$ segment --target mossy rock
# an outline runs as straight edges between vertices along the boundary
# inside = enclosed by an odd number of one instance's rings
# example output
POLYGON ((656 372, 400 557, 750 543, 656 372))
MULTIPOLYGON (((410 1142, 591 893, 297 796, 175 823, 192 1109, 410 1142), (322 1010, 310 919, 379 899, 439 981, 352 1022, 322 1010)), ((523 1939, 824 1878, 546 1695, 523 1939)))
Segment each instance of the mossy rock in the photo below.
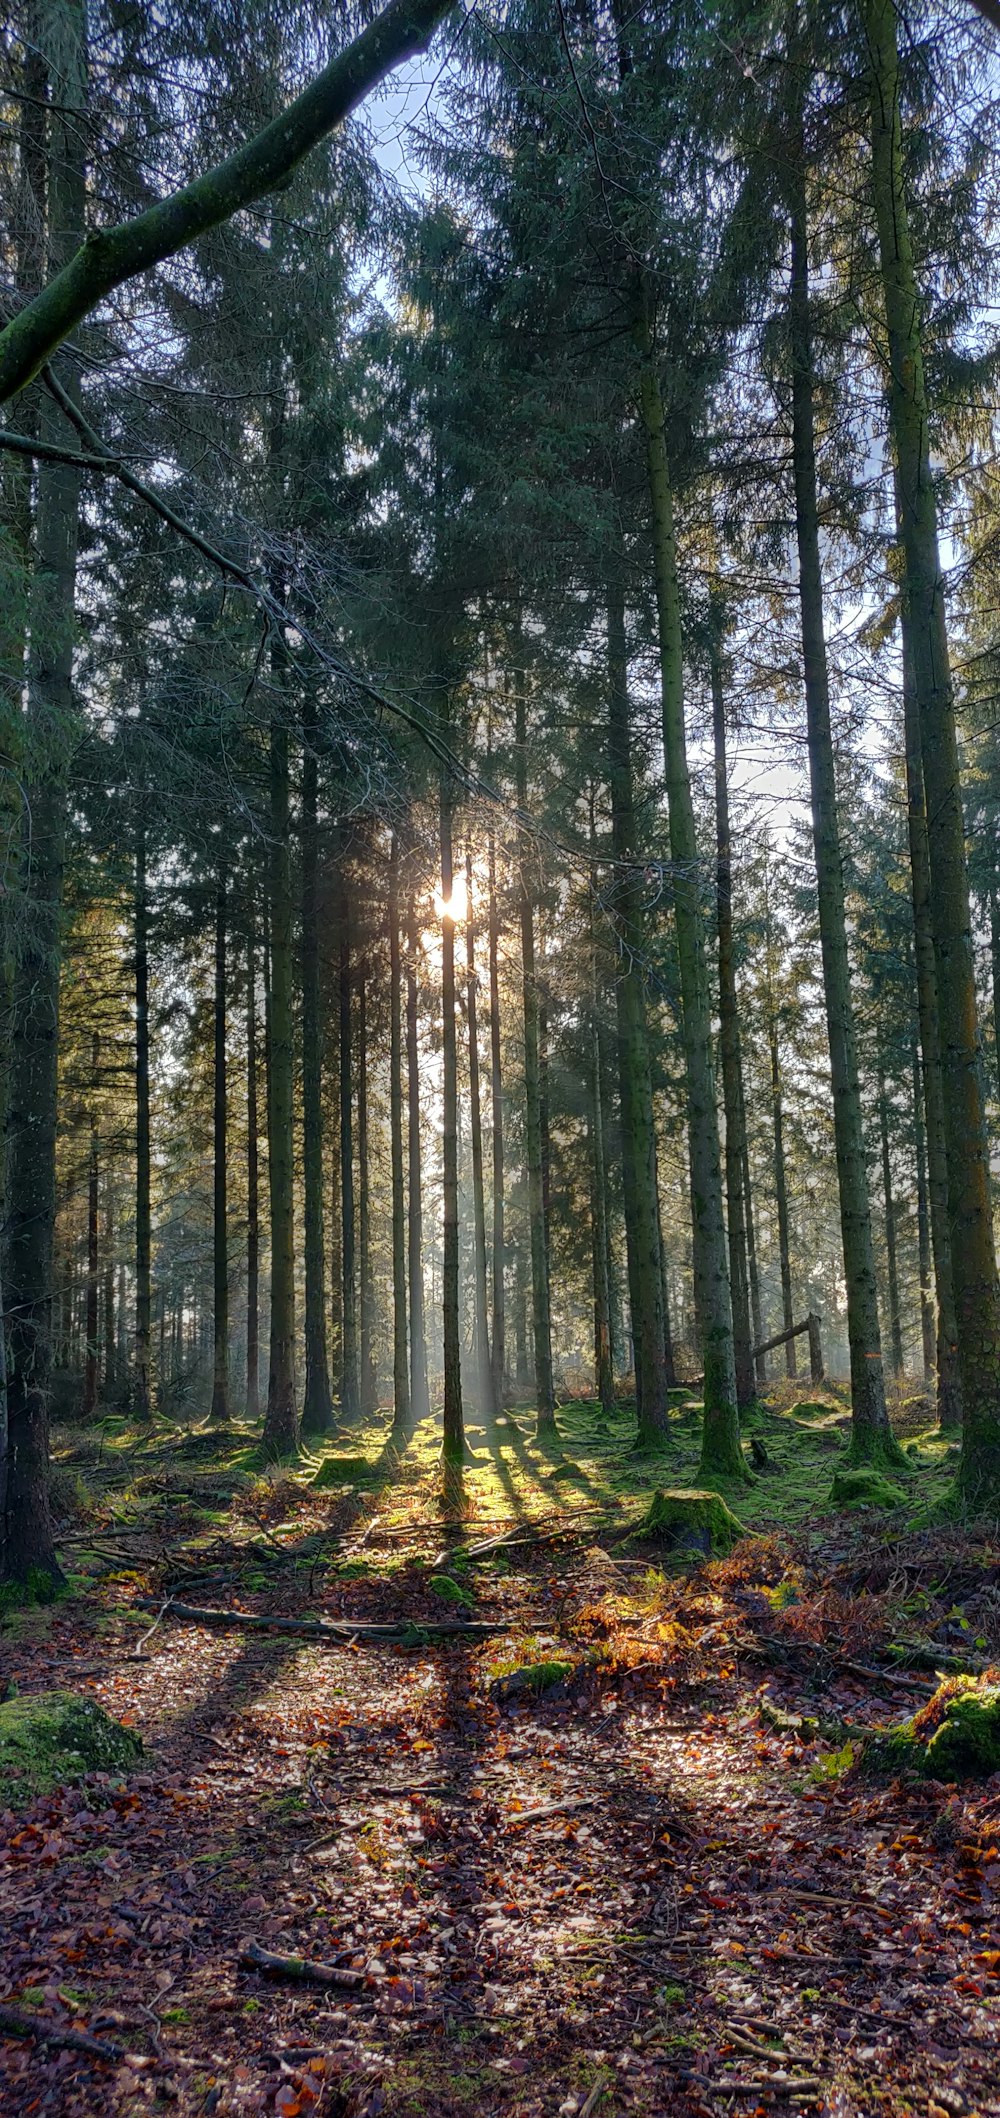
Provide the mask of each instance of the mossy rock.
POLYGON ((648 1512, 631 1533, 632 1538, 656 1542, 671 1550, 695 1552, 705 1556, 722 1557, 727 1555, 735 1543, 747 1535, 745 1528, 720 1495, 703 1489, 656 1489, 648 1512))
POLYGON ((943 1782, 966 1778, 987 1778, 1000 1771, 1000 1675, 993 1671, 984 1677, 958 1676, 944 1680, 933 1697, 909 1722, 885 1735, 876 1736, 865 1746, 864 1761, 867 1770, 890 1774, 908 1771, 943 1782))
POLYGON ((451 1605, 471 1608, 476 1600, 470 1590, 447 1575, 436 1575, 431 1577, 428 1585, 430 1590, 442 1601, 451 1605))
POLYGON ((908 1505, 908 1495, 876 1469, 865 1465, 836 1471, 831 1489, 831 1502, 835 1507, 847 1510, 864 1507, 872 1507, 883 1510, 891 1510, 908 1505))
POLYGON ((526 1664, 497 1678, 490 1687, 492 1695, 502 1702, 527 1694, 538 1696, 555 1691, 565 1685, 574 1672, 574 1663, 562 1660, 549 1660, 526 1664))
POLYGON ((350 1485, 370 1485, 374 1479, 374 1466, 366 1456, 330 1456, 324 1460, 310 1482, 312 1490, 321 1490, 350 1485))
POLYGON ((582 1475, 579 1464, 567 1458, 550 1473, 551 1482, 556 1483, 579 1479, 582 1475))
POLYGON ((66 1692, 51 1692, 10 1699, 0 1705, 0 1808, 19 1808, 90 1771, 125 1772, 142 1756, 143 1746, 137 1735, 108 1716, 96 1701, 66 1692))
POLYGON ((812 1422, 827 1419, 842 1409, 836 1405, 817 1400, 801 1400, 791 1406, 789 1414, 791 1418, 812 1422))

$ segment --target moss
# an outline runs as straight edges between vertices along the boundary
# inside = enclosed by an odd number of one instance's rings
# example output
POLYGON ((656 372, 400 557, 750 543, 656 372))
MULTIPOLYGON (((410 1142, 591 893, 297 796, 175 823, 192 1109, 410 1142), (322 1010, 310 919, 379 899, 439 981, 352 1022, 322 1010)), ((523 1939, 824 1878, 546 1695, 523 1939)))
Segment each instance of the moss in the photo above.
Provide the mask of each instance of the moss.
POLYGON ((347 1485, 369 1485, 373 1482, 375 1467, 367 1457, 330 1456, 326 1458, 311 1480, 312 1490, 320 1490, 347 1485))
POLYGON ((0 1705, 0 1807, 20 1807, 91 1770, 119 1772, 129 1769, 143 1753, 140 1738, 105 1714, 96 1701, 63 1691, 14 1698, 0 1705))
POLYGON ((790 1409, 789 1417, 809 1421, 826 1420, 833 1414, 842 1412, 842 1407, 818 1400, 803 1400, 795 1402, 790 1409))
POLYGON ((428 1585, 431 1591, 443 1601, 450 1604, 468 1608, 473 1606, 475 1599, 471 1591, 447 1575, 434 1575, 430 1580, 428 1585))
POLYGON ((494 1696, 502 1701, 528 1693, 539 1696, 565 1683, 573 1673, 575 1665, 570 1662, 552 1659, 523 1665, 497 1678, 491 1687, 494 1696))
POLYGON ((694 1550, 707 1556, 724 1557, 747 1532, 720 1495, 704 1489, 658 1489, 654 1494, 648 1513, 631 1533, 631 1537, 657 1541, 672 1549, 694 1550))
POLYGON ((833 1506, 842 1509, 853 1509, 867 1506, 885 1510, 895 1509, 907 1505, 908 1497, 903 1490, 889 1481, 874 1466, 857 1466, 836 1471, 830 1495, 833 1506))
POLYGON ((866 1769, 888 1773, 908 1771, 944 1782, 962 1778, 987 1778, 1000 1770, 1000 1676, 991 1671, 983 1677, 961 1676, 946 1679, 932 1698, 909 1722, 883 1736, 875 1736, 865 1748, 866 1769))

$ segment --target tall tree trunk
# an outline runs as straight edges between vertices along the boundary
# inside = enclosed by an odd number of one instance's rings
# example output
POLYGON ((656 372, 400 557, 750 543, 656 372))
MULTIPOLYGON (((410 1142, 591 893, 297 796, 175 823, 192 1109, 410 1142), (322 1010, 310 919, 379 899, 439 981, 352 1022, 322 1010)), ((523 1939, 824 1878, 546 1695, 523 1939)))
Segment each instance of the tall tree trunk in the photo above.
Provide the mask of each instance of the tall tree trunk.
POLYGON ((639 380, 641 420, 645 436, 658 621, 664 752, 682 1010, 692 1194, 696 1303, 704 1346, 704 1426, 699 1477, 749 1478, 740 1443, 720 1145, 711 1049, 711 1019, 700 886, 700 862, 688 764, 684 708, 682 636, 673 503, 661 392, 650 327, 643 315, 636 333, 641 359, 639 380))
POLYGON ((357 1071, 359 1276, 360 1370, 360 1400, 362 1416, 371 1417, 377 1407, 377 1382, 374 1358, 374 1288, 371 1241, 370 1149, 368 1091, 367 966, 363 960, 359 967, 358 990, 358 1062, 357 1071))
POLYGON ((505 1281, 505 1185, 503 1095, 499 972, 499 919, 497 898, 495 836, 491 828, 488 843, 489 881, 489 962, 491 1073, 492 1213, 492 1336, 490 1354, 493 1403, 498 1410, 506 1400, 507 1384, 505 1281))
POLYGON ((442 1286, 443 1355, 444 1379, 443 1451, 446 1461, 457 1464, 463 1460, 465 1450, 462 1406, 459 1291, 458 1107, 455 972, 455 920, 451 908, 454 883, 453 872, 451 787, 446 774, 441 775, 439 804, 442 920, 442 977, 441 984, 443 1081, 442 1114, 443 1245, 442 1286))
POLYGON ((890 1428, 886 1407, 869 1193, 850 976, 823 609, 814 431, 814 369, 809 299, 805 155, 800 116, 792 139, 790 184, 791 256, 789 314, 792 373, 792 448, 812 815, 846 1293, 852 1393, 852 1459, 854 1463, 903 1460, 890 1428))
POLYGON ((346 863, 346 843, 342 832, 339 859, 338 923, 339 927, 339 1072, 342 1326, 340 1417, 343 1423, 355 1422, 360 1412, 360 1382, 358 1357, 355 1225, 352 998, 353 979, 351 910, 346 863))
POLYGON ((303 1177, 304 1217, 305 1373, 301 1431, 312 1436, 328 1433, 334 1424, 328 1360, 325 1274, 322 1074, 324 1042, 320 990, 318 914, 318 717, 314 695, 307 685, 302 714, 301 879, 300 971, 301 975, 303 1177))
POLYGON ((995 847, 994 843, 994 859, 990 877, 989 891, 993 1029, 994 1037, 994 1073, 998 1095, 1000 1098, 1000 884, 998 880, 995 847))
POLYGON ((954 1294, 964 1422, 958 1489, 966 1506, 994 1506, 1000 1496, 1000 1291, 993 1231, 987 1142, 979 1068, 976 992, 955 711, 947 641, 944 584, 940 561, 921 335, 921 302, 912 253, 903 167, 895 9, 891 0, 864 0, 863 19, 869 48, 872 125, 872 172, 890 355, 890 416, 905 567, 904 599, 909 627, 913 682, 920 729, 941 1055, 954 1294))
POLYGON ((212 1422, 228 1423, 230 1416, 229 1385, 229 1313, 227 1133, 228 1129, 227 1060, 227 895, 225 875, 220 869, 216 893, 214 1031, 214 1208, 213 1233, 213 1388, 210 1412, 212 1422))
POLYGON ((962 1399, 949 1206, 949 1184, 935 949, 931 910, 931 880, 919 713, 914 676, 911 624, 904 604, 901 628, 908 839, 910 862, 916 985, 926 1131, 930 1223, 936 1310, 936 1358, 938 1419, 944 1433, 961 1428, 962 1399))
POLYGON ((246 1420, 255 1423, 260 1415, 259 1344, 259 1270, 260 1248, 259 1205, 259 1168, 256 976, 254 912, 251 904, 247 941, 247 986, 246 1019, 247 1069, 246 1082, 247 1104, 247 1205, 246 1420))
POLYGON ((406 1261, 406 1207, 404 1183, 402 1051, 402 1015, 398 840, 394 831, 391 838, 387 913, 389 932, 390 984, 390 1057, 389 1080, 391 1187, 391 1232, 393 1307, 393 1428, 404 1434, 412 1423, 408 1357, 406 1261))
POLYGON ((408 1125, 408 1281, 410 1324, 410 1409, 414 1426, 426 1419, 429 1413, 422 1234, 421 1097, 418 1033, 418 998, 417 969, 418 929, 415 897, 411 890, 408 903, 406 929, 406 1026, 408 1125))
POLYGON ((103 1393, 105 1401, 110 1404, 115 1398, 118 1379, 116 1333, 114 1244, 114 1209, 110 1167, 106 1165, 104 1177, 104 1225, 103 1229, 104 1255, 102 1301, 103 1369, 103 1393))
POLYGON ((930 1213, 922 1078, 918 1042, 914 1037, 912 1055, 914 1136, 917 1184, 917 1210, 921 1329, 924 1383, 929 1390, 934 1380, 936 1343, 930 1224, 930 1213))
MULTIPOLYGON (((756 1243, 756 1234, 750 1168, 743 1067, 741 1062, 739 1072, 739 1090, 743 1152, 743 1192, 745 1207, 748 1278, 753 1348, 760 1347, 764 1337, 756 1243)), ((759 1393, 766 1382, 766 1356, 755 1352, 754 1360, 755 1382, 759 1393)))
MULTIPOLYGON (((545 1220, 544 1169, 539 1044, 539 998, 535 959, 534 911, 530 874, 530 849, 527 831, 518 827, 518 892, 521 941, 524 1042, 525 1143, 531 1271, 537 1438, 550 1441, 558 1439, 552 1367, 547 1230, 545 1220)), ((518 687, 515 712, 516 783, 518 806, 523 813, 527 808, 527 719, 523 685, 518 687)))
POLYGON ((720 1042, 725 1120, 725 1171, 730 1282, 737 1402, 741 1409, 753 1402, 756 1392, 752 1350, 743 1176, 744 1149, 740 1062, 739 1014, 734 952, 732 901, 732 856, 729 813, 728 770, 720 617, 713 622, 711 640, 711 688, 712 692, 716 813, 718 960, 720 1003, 720 1042))
MULTIPOLYGON (((272 709, 269 764, 270 834, 268 875, 270 966, 268 1098, 268 1166, 270 1213, 270 1336, 268 1393, 262 1441, 263 1454, 275 1461, 294 1454, 299 1442, 295 1387, 294 1179, 294 1031, 292 989, 293 929, 290 860, 290 796, 289 741, 281 696, 272 709)), ((284 673, 285 643, 279 638, 274 648, 276 674, 284 673)))
POLYGON ((637 851, 630 721, 624 590, 619 565, 613 564, 607 578, 608 731, 607 754, 613 854, 615 864, 614 923, 617 957, 615 989, 618 1041, 625 1230, 637 1404, 637 1445, 641 1448, 657 1447, 668 1435, 660 1223, 656 1178, 656 1147, 643 968, 645 940, 637 851))
POLYGON ((99 1252, 100 1148, 99 1120, 96 1105, 100 1044, 99 1033, 94 1032, 92 1042, 92 1102, 89 1131, 87 1235, 87 1264, 85 1318, 85 1356, 82 1410, 85 1417, 92 1417, 97 1405, 100 1349, 98 1336, 99 1320, 100 1261, 99 1252))
POLYGON ((903 1373, 903 1357, 898 1272, 895 1203, 893 1198, 888 1103, 884 1069, 880 1058, 878 1066, 878 1101, 885 1226, 887 1282, 892 1372, 897 1378, 903 1373))
MULTIPOLYGON (((608 1223, 606 1158, 601 1057, 597 1023, 598 1001, 598 978, 596 940, 592 911, 590 921, 591 978, 589 1038, 590 1060, 588 1128, 590 1151, 592 1262, 594 1319, 595 1389, 604 1414, 609 1417, 616 1406, 611 1336, 611 1311, 608 1266, 608 1223)), ((593 845, 593 804, 591 810, 591 841, 593 845)))
POLYGON ((150 1421, 152 1411, 151 1362, 152 1285, 151 1278, 151 1145, 149 992, 149 920, 145 796, 141 792, 137 819, 134 898, 135 1058, 136 1151, 135 1244, 136 1290, 134 1353, 134 1419, 142 1425, 150 1421))
POLYGON ((466 926, 467 1021, 469 1058, 470 1129, 473 1195, 474 1247, 474 1367, 477 1409, 491 1421, 495 1419, 499 1406, 494 1396, 489 1341, 487 1279, 487 1253, 478 1025, 478 1006, 472 866, 471 853, 466 858, 467 913, 466 926))
MULTIPOLYGON (((772 1009, 768 1024, 771 1080, 775 1194, 778 1224, 780 1278, 782 1298, 782 1331, 789 1332, 795 1323, 792 1294, 787 1176, 784 1142, 784 1117, 782 1083, 776 1014, 772 1009)), ((793 1380, 797 1372, 795 1341, 789 1337, 785 1345, 786 1375, 793 1380)))
MULTIPOLYGON (((6 1511, 0 1529, 0 1574, 21 1581, 34 1570, 62 1579, 52 1539, 48 1499, 48 1387, 51 1353, 61 923, 68 770, 76 724, 73 671, 80 473, 66 464, 42 463, 37 474, 36 563, 31 597, 26 730, 27 791, 18 961, 16 966, 7 1141, 5 1294, 8 1324, 6 1511)), ((50 86, 48 130, 48 263, 57 274, 83 238, 85 211, 86 10, 81 0, 55 0, 40 13, 38 42, 44 49, 50 86)), ((67 425, 47 394, 40 405, 41 438, 59 445, 67 440, 67 425)), ((79 377, 71 355, 62 367, 64 383, 75 396, 79 377)))

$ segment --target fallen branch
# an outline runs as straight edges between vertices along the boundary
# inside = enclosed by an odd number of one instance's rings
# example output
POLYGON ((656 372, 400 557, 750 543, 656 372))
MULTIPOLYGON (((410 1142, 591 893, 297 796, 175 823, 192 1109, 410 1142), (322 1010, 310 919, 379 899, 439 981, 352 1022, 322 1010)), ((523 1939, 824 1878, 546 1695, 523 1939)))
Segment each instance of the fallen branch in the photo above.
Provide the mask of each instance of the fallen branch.
POLYGON ((347 1969, 307 1958, 283 1956, 264 1950, 257 1942, 250 1942, 241 1949, 240 1961, 243 1966, 270 1975, 310 1983, 356 1989, 364 1984, 365 1975, 364 1971, 347 1969))
MULTIPOLYGON (((409 1619, 385 1623, 365 1623, 351 1620, 335 1621, 274 1616, 194 1606, 174 1601, 165 1615, 182 1621, 201 1625, 278 1632, 329 1641, 332 1645, 349 1645, 356 1641, 396 1643, 416 1631, 431 1637, 485 1637, 511 1630, 509 1623, 416 1620, 409 1619)), ((160 1605, 153 1598, 136 1598, 136 1608, 158 1610, 160 1605)))
POLYGON ((518 1826, 544 1820, 550 1817, 594 1805, 598 1799, 596 1795, 569 1797, 569 1798, 511 1814, 505 1820, 509 1826, 518 1826))
POLYGON ((817 2100, 824 2094, 824 2084, 815 2077, 805 2077, 798 2079, 775 2077, 760 2077, 749 2080, 731 2080, 724 2078, 699 2083, 705 2092, 712 2095, 747 2094, 759 2095, 765 2093, 784 2098, 795 2097, 817 2100))
POLYGON ((10 2036, 29 2038, 55 2047, 75 2050, 109 2061, 117 2061, 123 2057, 123 2047, 81 2031, 59 2027, 46 2018, 34 2016, 6 2006, 0 2006, 0 2033, 10 2036))

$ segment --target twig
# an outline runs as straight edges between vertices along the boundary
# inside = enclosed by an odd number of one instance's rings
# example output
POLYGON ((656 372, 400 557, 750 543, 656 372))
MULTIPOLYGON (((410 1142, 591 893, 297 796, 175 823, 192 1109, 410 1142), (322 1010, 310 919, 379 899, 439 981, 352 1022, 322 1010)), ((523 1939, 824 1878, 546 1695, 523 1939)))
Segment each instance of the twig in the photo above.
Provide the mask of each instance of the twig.
POLYGON ((307 1958, 282 1956, 265 1950, 256 1942, 250 1942, 241 1949, 240 1962, 246 1967, 274 1976, 323 1985, 356 1988, 364 1984, 365 1975, 363 1971, 347 1969, 307 1958))
POLYGON ((119 2060, 123 2055, 123 2047, 81 2031, 61 2028, 46 2018, 36 2017, 2 2005, 0 2009, 0 2033, 33 2039, 53 2046, 81 2051, 91 2056, 111 2061, 119 2060))
MULTIPOLYGON (((511 1630, 509 1621, 496 1623, 425 1620, 410 1618, 389 1623, 368 1623, 284 1617, 199 1607, 175 1601, 169 1607, 169 1615, 179 1621, 203 1625, 278 1632, 328 1640, 335 1645, 349 1645, 356 1641, 396 1643, 415 1630, 433 1637, 485 1637, 511 1630)), ((136 1607, 144 1609, 158 1609, 155 1599, 136 1598, 136 1607)))
POLYGON ((600 2075, 591 2089, 579 2114, 579 2118, 590 2118, 606 2088, 611 2084, 613 2077, 610 2073, 605 2072, 600 2075))
POLYGON ((544 1820, 552 1816, 594 1805, 598 1798, 595 1794, 569 1798, 509 1815, 506 1820, 509 1826, 518 1826, 544 1820))

